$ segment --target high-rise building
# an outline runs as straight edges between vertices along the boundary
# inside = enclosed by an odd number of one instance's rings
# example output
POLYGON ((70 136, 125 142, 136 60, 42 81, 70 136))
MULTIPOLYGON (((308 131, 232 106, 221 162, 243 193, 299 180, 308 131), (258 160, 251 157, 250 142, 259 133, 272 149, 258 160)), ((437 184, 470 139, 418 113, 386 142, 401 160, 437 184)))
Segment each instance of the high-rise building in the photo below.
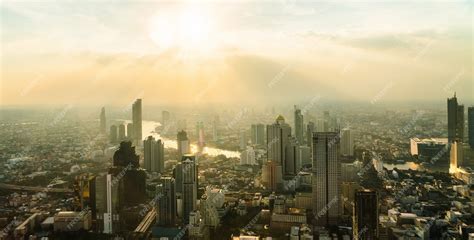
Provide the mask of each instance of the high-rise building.
POLYGON ((178 132, 177 137, 177 143, 178 157, 181 159, 183 155, 191 153, 190 142, 187 136, 187 133, 183 130, 182 130, 178 132))
POLYGON ((370 190, 362 190, 356 192, 355 197, 354 205, 353 228, 353 240, 372 240, 379 239, 379 210, 378 195, 376 191, 370 190))
POLYGON ((128 140, 132 140, 133 138, 133 125, 132 123, 128 123, 127 126, 127 138, 128 140))
POLYGON ((204 126, 203 122, 197 122, 196 126, 196 130, 197 142, 198 152, 202 152, 204 150, 205 144, 205 139, 204 126))
POLYGON ((313 134, 313 170, 313 208, 317 226, 325 226, 337 224, 339 218, 341 214, 341 206, 340 202, 341 186, 340 176, 341 172, 340 155, 340 144, 338 134, 337 132, 317 132, 313 134))
POLYGON ((159 139, 155 140, 153 136, 149 136, 146 140, 143 141, 144 153, 144 168, 147 170, 151 172, 155 172, 162 173, 164 170, 164 146, 163 142, 159 139))
POLYGON ((304 131, 303 126, 304 128, 303 119, 303 115, 301 114, 301 110, 294 106, 294 118, 295 132, 295 136, 299 144, 302 145, 304 142, 303 133, 304 131))
POLYGON ((100 115, 100 132, 104 134, 106 133, 106 120, 105 109, 106 108, 102 107, 100 115))
POLYGON ((172 177, 161 177, 160 182, 157 188, 157 197, 158 195, 157 208, 158 212, 157 219, 157 224, 163 226, 173 226, 176 222, 177 211, 176 204, 175 181, 172 177))
POLYGON ((139 168, 139 156, 135 153, 135 149, 130 141, 125 141, 120 143, 119 149, 113 154, 113 167, 109 168, 109 174, 113 174, 117 180, 114 180, 114 184, 119 184, 119 203, 121 207, 130 207, 145 203, 146 197, 146 172, 142 169, 139 168))
POLYGON ((341 155, 348 156, 353 156, 354 154, 354 139, 352 131, 350 129, 346 128, 341 130, 341 155))
POLYGON ((113 184, 115 177, 111 174, 107 174, 105 175, 96 177, 95 185, 96 193, 96 207, 96 213, 97 231, 109 234, 116 232, 120 229, 119 212, 120 211, 119 204, 119 184, 113 184))
POLYGON ((247 148, 246 150, 241 152, 240 159, 240 164, 243 165, 256 165, 256 156, 254 148, 251 146, 247 146, 247 148))
POLYGON ((451 142, 455 140, 465 141, 464 140, 464 106, 462 105, 458 105, 456 95, 455 93, 453 98, 448 98, 447 101, 448 128, 448 141, 451 142))
POLYGON ((248 142, 247 135, 245 130, 240 130, 239 133, 239 146, 240 150, 242 150, 246 149, 247 143, 248 142))
POLYGON ((270 160, 263 164, 262 169, 262 185, 266 187, 267 189, 272 191, 276 191, 282 187, 283 180, 282 179, 282 168, 280 164, 274 161, 270 160))
POLYGON ((316 129, 315 126, 314 122, 310 122, 312 121, 308 122, 306 130, 306 144, 311 147, 312 141, 312 139, 313 131, 314 133, 316 129))
POLYGON ((469 107, 468 110, 468 142, 472 150, 473 148, 474 150, 474 107, 469 107))
POLYGON ((279 165, 283 165, 283 163, 285 156, 285 151, 288 144, 289 138, 291 135, 291 128, 285 121, 284 117, 280 115, 277 118, 275 123, 271 125, 267 125, 267 160, 271 160, 279 164, 279 165))
POLYGON ((283 174, 285 178, 291 176, 292 178, 298 174, 299 170, 301 167, 301 162, 299 162, 300 158, 299 153, 300 155, 298 140, 294 137, 290 137, 288 143, 285 148, 285 157, 284 159, 282 169, 284 170, 283 174))
POLYGON ((451 143, 450 154, 450 172, 454 172, 460 167, 463 165, 464 155, 464 151, 462 142, 458 141, 453 141, 455 142, 451 143))
POLYGON ((193 211, 197 210, 197 200, 198 178, 198 167, 196 163, 196 156, 189 154, 183 156, 181 164, 182 176, 182 189, 183 219, 186 223, 189 219, 189 214, 193 211))
POLYGON ((265 128, 264 124, 252 124, 251 127, 251 140, 252 144, 259 146, 263 146, 265 143, 264 144, 265 138, 265 128))
POLYGON ((116 143, 118 140, 118 130, 116 125, 112 125, 110 128, 109 136, 111 144, 112 143, 116 143))
POLYGON ((134 141, 136 145, 142 144, 141 143, 143 139, 142 136, 142 99, 136 99, 132 106, 132 113, 133 131, 134 141))
POLYGON ((298 162, 302 165, 300 166, 306 165, 310 165, 312 164, 311 157, 311 148, 308 146, 302 145, 304 146, 299 146, 299 155, 298 153, 299 158, 298 162))
POLYGON ((121 141, 125 140, 126 136, 125 133, 126 135, 125 130, 125 126, 124 124, 120 124, 118 128, 118 140, 121 141))

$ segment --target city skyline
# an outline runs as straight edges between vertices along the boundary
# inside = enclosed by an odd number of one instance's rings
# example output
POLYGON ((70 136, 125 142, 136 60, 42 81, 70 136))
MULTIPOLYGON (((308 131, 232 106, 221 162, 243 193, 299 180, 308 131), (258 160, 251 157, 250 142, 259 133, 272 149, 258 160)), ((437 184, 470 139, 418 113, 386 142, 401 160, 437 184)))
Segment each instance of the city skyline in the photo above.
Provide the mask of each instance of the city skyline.
POLYGON ((399 239, 422 240, 474 240, 474 40, 474 5, 472 0, 411 1, 395 0, 319 1, 149 0, 28 1, 0 0, 0 70, 0 240, 20 239, 213 240, 261 240, 278 239, 301 240, 386 240, 399 239))

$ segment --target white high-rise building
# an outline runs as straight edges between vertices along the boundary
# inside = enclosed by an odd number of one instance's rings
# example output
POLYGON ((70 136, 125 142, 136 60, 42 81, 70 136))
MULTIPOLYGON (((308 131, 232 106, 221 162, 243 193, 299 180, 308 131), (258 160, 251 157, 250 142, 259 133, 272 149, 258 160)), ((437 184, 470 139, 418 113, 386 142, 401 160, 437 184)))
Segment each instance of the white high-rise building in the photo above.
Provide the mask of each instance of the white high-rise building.
POLYGON ((337 132, 317 132, 313 134, 313 188, 313 209, 316 220, 316 225, 321 226, 333 225, 337 223, 342 211, 340 201, 341 203, 341 167, 339 153, 340 155, 340 144, 338 134, 337 132))
POLYGON ((348 156, 353 156, 354 154, 354 138, 353 133, 350 129, 346 128, 341 130, 341 155, 348 156))
POLYGON ((241 152, 240 159, 240 164, 243 165, 256 165, 256 154, 254 148, 251 146, 247 146, 247 148, 246 150, 241 152))

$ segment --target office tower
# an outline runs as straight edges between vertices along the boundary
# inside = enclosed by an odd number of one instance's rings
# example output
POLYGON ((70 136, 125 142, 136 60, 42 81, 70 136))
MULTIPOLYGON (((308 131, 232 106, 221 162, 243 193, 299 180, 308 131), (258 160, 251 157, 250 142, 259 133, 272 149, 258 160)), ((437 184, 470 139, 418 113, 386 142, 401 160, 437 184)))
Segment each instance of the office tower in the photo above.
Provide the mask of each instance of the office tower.
POLYGON ((267 160, 271 160, 274 161, 283 167, 283 171, 286 172, 283 165, 284 163, 286 146, 288 145, 288 140, 291 135, 291 127, 286 123, 284 118, 280 114, 277 118, 275 123, 271 125, 267 125, 267 160))
POLYGON ((203 122, 197 122, 196 126, 196 130, 197 142, 198 152, 202 152, 204 149, 205 145, 205 141, 204 126, 203 122))
POLYGON ((106 120, 105 109, 106 108, 102 107, 100 117, 100 132, 104 134, 106 133, 106 120))
POLYGON ((300 158, 299 153, 299 149, 298 140, 294 137, 290 137, 288 143, 285 148, 285 156, 282 166, 283 164, 282 168, 284 171, 283 173, 284 177, 290 176, 294 177, 298 173, 300 168, 301 168, 301 163, 299 162, 300 158))
POLYGON ((462 105, 458 105, 456 95, 455 93, 453 98, 448 98, 447 101, 448 126, 448 141, 451 142, 455 140, 458 140, 463 141, 464 131, 464 106, 462 105))
POLYGON ((189 219, 189 214, 193 211, 197 210, 197 200, 198 178, 198 167, 196 163, 196 159, 194 155, 189 154, 183 156, 181 164, 182 166, 182 185, 183 219, 186 223, 189 219))
POLYGON ((132 143, 128 141, 125 141, 120 143, 119 149, 113 154, 113 167, 109 168, 109 174, 112 174, 118 180, 114 180, 114 184, 119 184, 119 202, 121 207, 127 207, 139 205, 144 203, 146 199, 146 172, 139 168, 139 156, 135 152, 135 147, 132 147, 132 143))
POLYGON ((262 124, 252 124, 251 127, 251 140, 252 144, 259 146, 263 146, 265 143, 264 144, 265 138, 265 126, 262 124))
POLYGON ((161 124, 163 128, 169 127, 168 126, 170 123, 170 118, 171 120, 170 113, 167 111, 162 111, 162 120, 161 124))
POLYGON ((310 122, 312 121, 308 122, 306 130, 306 144, 311 147, 312 139, 313 132, 315 132, 315 126, 314 122, 310 122))
POLYGON ((120 124, 118 128, 118 140, 120 141, 125 140, 126 137, 125 132, 125 126, 124 124, 120 124))
POLYGON ((133 138, 133 125, 132 123, 128 123, 127 126, 127 138, 128 140, 132 140, 133 138))
POLYGON ((262 169, 262 185, 267 189, 271 191, 276 191, 279 189, 281 189, 283 180, 282 177, 282 168, 280 164, 274 161, 270 160, 263 164, 262 169))
POLYGON ((471 149, 474 149, 474 107, 469 107, 468 110, 468 142, 470 146, 471 149))
POLYGON ((134 143, 137 145, 141 144, 142 138, 142 99, 138 99, 133 103, 132 108, 132 117, 133 129, 134 143))
POLYGON ((463 143, 457 140, 451 144, 450 153, 450 172, 454 172, 460 167, 463 165, 464 155, 463 143))
POLYGON ((181 131, 179 131, 177 135, 177 142, 178 158, 180 158, 181 159, 183 155, 191 153, 190 143, 188 137, 187 138, 187 133, 183 130, 181 131))
POLYGON ((161 139, 155 140, 153 136, 149 136, 146 140, 143 141, 144 153, 144 168, 150 172, 155 172, 162 173, 164 170, 164 145, 161 139))
POLYGON ((247 148, 246 150, 241 152, 240 159, 240 164, 243 165, 256 165, 256 156, 254 148, 251 146, 247 146, 247 148))
POLYGON ((157 209, 158 213, 157 218, 157 224, 163 226, 173 226, 176 222, 177 211, 176 206, 175 180, 171 177, 161 177, 160 182, 157 188, 157 209))
POLYGON ((240 130, 239 133, 239 146, 240 150, 242 150, 246 149, 247 144, 248 140, 247 139, 247 135, 245 130, 240 130))
POLYGON ((353 156, 354 154, 354 139, 353 134, 351 130, 346 128, 346 129, 341 130, 341 155, 348 156, 353 156))
POLYGON ((124 141, 122 142, 121 142, 118 150, 114 153, 113 158, 113 166, 115 167, 138 168, 139 166, 139 157, 135 152, 135 147, 132 147, 132 143, 128 141, 124 141))
POLYGON ((379 210, 378 195, 376 191, 370 190, 362 190, 356 192, 355 197, 354 205, 353 228, 353 240, 372 240, 379 239, 379 210))
POLYGON ((313 208, 317 226, 325 226, 337 224, 339 218, 341 214, 340 193, 340 188, 341 182, 340 180, 341 166, 339 158, 340 150, 340 144, 337 132, 317 132, 313 134, 313 170, 313 208))
POLYGON ((299 154, 296 156, 299 156, 299 160, 298 161, 301 165, 302 166, 307 165, 311 165, 312 164, 311 157, 311 148, 308 146, 302 145, 304 146, 299 146, 299 154))
POLYGON ((110 142, 112 143, 116 143, 118 140, 118 133, 117 126, 113 125, 110 128, 110 134, 109 132, 110 142))
POLYGON ((303 128, 304 124, 303 123, 303 115, 301 114, 301 110, 294 106, 294 118, 295 132, 295 136, 299 144, 301 145, 304 143, 303 132, 304 131, 303 128))
POLYGON ((95 201, 97 229, 100 232, 109 234, 118 231, 120 227, 119 224, 120 223, 119 218, 119 184, 113 184, 115 180, 112 174, 107 174, 100 176, 96 177, 95 185, 96 193, 95 197, 96 201, 95 201))

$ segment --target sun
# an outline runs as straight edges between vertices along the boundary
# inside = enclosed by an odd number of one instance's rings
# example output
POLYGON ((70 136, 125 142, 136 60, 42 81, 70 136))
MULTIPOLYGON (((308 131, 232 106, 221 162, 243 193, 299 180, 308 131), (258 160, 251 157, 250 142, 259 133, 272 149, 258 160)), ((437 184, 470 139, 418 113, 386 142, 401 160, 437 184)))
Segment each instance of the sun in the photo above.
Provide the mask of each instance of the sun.
POLYGON ((149 36, 158 48, 158 49, 163 51, 172 48, 178 48, 182 51, 186 52, 186 54, 207 53, 215 47, 215 32, 213 28, 213 23, 208 10, 198 6, 188 6, 184 8, 161 11, 155 14, 150 21, 149 32, 149 36))

